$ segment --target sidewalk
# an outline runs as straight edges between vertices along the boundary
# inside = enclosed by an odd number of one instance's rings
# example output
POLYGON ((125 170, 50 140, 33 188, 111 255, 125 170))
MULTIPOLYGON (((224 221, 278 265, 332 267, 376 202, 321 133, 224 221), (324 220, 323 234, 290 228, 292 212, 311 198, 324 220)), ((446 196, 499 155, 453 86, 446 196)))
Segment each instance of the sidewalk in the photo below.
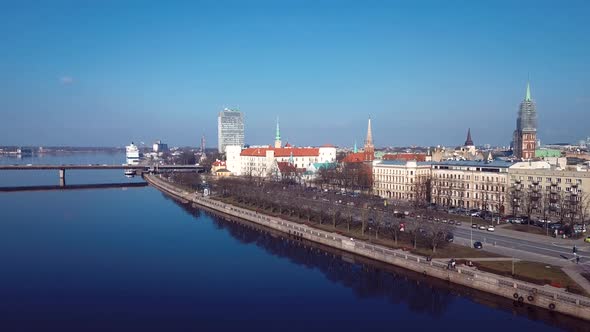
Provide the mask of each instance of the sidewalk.
POLYGON ((580 274, 583 273, 589 273, 587 272, 585 267, 581 265, 575 264, 576 265, 571 265, 563 268, 562 270, 573 280, 585 290, 589 295, 590 293, 590 281, 589 281, 580 274))

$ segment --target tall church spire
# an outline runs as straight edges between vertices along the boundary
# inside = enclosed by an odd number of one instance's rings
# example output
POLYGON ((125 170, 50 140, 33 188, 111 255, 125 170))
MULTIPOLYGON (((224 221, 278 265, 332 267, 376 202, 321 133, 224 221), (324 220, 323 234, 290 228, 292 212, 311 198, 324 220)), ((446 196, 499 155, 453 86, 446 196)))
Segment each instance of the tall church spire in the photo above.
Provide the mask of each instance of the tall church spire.
POLYGON ((280 131, 279 120, 279 119, 277 116, 276 131, 275 142, 274 147, 277 148, 281 148, 282 146, 280 131))
POLYGON ((374 146, 372 136, 371 118, 369 116, 368 123, 367 135, 366 139, 365 144, 363 151, 364 155, 364 160, 367 161, 373 161, 374 159, 374 146))
POLYGON ((368 122, 367 137, 366 135, 365 147, 371 146, 371 147, 373 146, 372 131, 371 123, 371 119, 369 116, 368 122))
POLYGON ((526 92, 525 101, 530 102, 528 101, 532 101, 531 100, 530 85, 528 81, 527 83, 526 92))
POLYGON ((471 137, 470 128, 468 129, 467 138, 465 142, 464 146, 473 146, 474 144, 471 137))

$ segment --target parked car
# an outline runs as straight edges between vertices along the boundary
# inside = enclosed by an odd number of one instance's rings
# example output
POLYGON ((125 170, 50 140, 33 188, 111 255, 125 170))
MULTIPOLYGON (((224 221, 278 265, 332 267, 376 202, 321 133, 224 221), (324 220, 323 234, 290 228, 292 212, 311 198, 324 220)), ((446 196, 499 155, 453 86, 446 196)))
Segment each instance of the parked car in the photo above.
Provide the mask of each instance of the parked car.
POLYGON ((496 229, 492 226, 489 226, 487 229, 487 231, 494 232, 495 230, 496 229))
POLYGON ((478 241, 476 242, 474 242, 473 247, 476 249, 482 249, 483 247, 482 243, 478 241))
POLYGON ((450 225, 454 225, 455 223, 455 221, 453 220, 449 220, 448 222, 450 225))
POLYGON ((575 224, 573 227, 574 233, 578 234, 579 233, 586 233, 586 226, 581 224, 575 224))
POLYGON ((524 222, 523 218, 518 217, 514 217, 508 220, 510 223, 517 224, 522 224, 524 222))
POLYGON ((461 224, 461 222, 460 221, 456 221, 455 224, 455 225, 460 226, 461 224))
POLYGON ((474 223, 474 225, 473 223, 471 227, 477 229, 478 227, 478 225, 474 223))
POLYGON ((454 240, 454 235, 452 233, 448 233, 446 236, 446 241, 449 242, 453 242, 454 240))
POLYGON ((479 230, 486 230, 486 226, 485 225, 481 225, 477 228, 479 228, 479 230))

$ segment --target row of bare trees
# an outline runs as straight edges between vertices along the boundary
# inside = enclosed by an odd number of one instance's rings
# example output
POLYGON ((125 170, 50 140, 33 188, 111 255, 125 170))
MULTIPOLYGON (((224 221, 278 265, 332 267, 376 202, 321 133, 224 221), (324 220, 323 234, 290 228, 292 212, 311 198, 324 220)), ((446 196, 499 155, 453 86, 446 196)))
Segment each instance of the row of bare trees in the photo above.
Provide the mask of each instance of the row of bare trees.
POLYGON ((372 169, 370 164, 364 163, 342 163, 335 165, 328 165, 321 167, 318 171, 315 183, 321 188, 342 188, 346 191, 351 191, 358 190, 366 192, 370 191, 373 185, 372 169))
MULTIPOLYGON (((392 240, 397 244, 400 239, 410 240, 414 248, 421 246, 430 248, 433 252, 446 242, 447 235, 452 232, 452 226, 423 219, 403 219, 394 213, 395 207, 382 203, 376 204, 374 199, 367 195, 356 197, 337 195, 333 192, 326 193, 311 190, 299 184, 273 181, 263 178, 247 177, 245 178, 222 178, 215 181, 214 191, 216 195, 259 212, 277 214, 283 217, 297 221, 325 225, 331 225, 335 230, 352 231, 357 231, 363 236, 392 240)), ((427 215, 428 211, 423 209, 423 216, 427 215)))
POLYGON ((590 194, 570 187, 567 191, 558 190, 556 186, 549 186, 549 188, 542 189, 539 185, 535 186, 524 187, 519 184, 515 184, 510 189, 509 195, 512 214, 526 216, 530 220, 534 217, 538 217, 544 220, 550 219, 565 224, 586 223, 590 216, 590 194))

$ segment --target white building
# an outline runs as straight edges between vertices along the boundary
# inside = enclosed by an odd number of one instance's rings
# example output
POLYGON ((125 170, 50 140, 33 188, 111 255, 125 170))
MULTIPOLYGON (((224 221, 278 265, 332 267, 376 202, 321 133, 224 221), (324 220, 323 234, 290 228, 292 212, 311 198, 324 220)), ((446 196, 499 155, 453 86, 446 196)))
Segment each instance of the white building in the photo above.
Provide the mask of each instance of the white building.
POLYGON ((423 162, 396 160, 377 160, 373 162, 373 192, 378 195, 384 198, 407 200, 413 200, 415 195, 420 191, 416 189, 416 184, 421 184, 423 180, 430 178, 431 174, 431 168, 432 162, 423 162))
POLYGON ((153 144, 153 152, 158 154, 161 153, 166 152, 169 150, 167 144, 163 143, 159 140, 153 144))
POLYGON ((332 146, 314 147, 293 147, 288 144, 285 147, 277 148, 267 146, 263 147, 255 147, 244 149, 238 146, 227 146, 226 151, 227 169, 231 171, 234 175, 249 175, 262 177, 266 177, 274 174, 277 170, 277 163, 282 162, 290 162, 298 169, 303 170, 311 168, 314 163, 319 163, 334 162, 336 159, 336 148, 332 146))

